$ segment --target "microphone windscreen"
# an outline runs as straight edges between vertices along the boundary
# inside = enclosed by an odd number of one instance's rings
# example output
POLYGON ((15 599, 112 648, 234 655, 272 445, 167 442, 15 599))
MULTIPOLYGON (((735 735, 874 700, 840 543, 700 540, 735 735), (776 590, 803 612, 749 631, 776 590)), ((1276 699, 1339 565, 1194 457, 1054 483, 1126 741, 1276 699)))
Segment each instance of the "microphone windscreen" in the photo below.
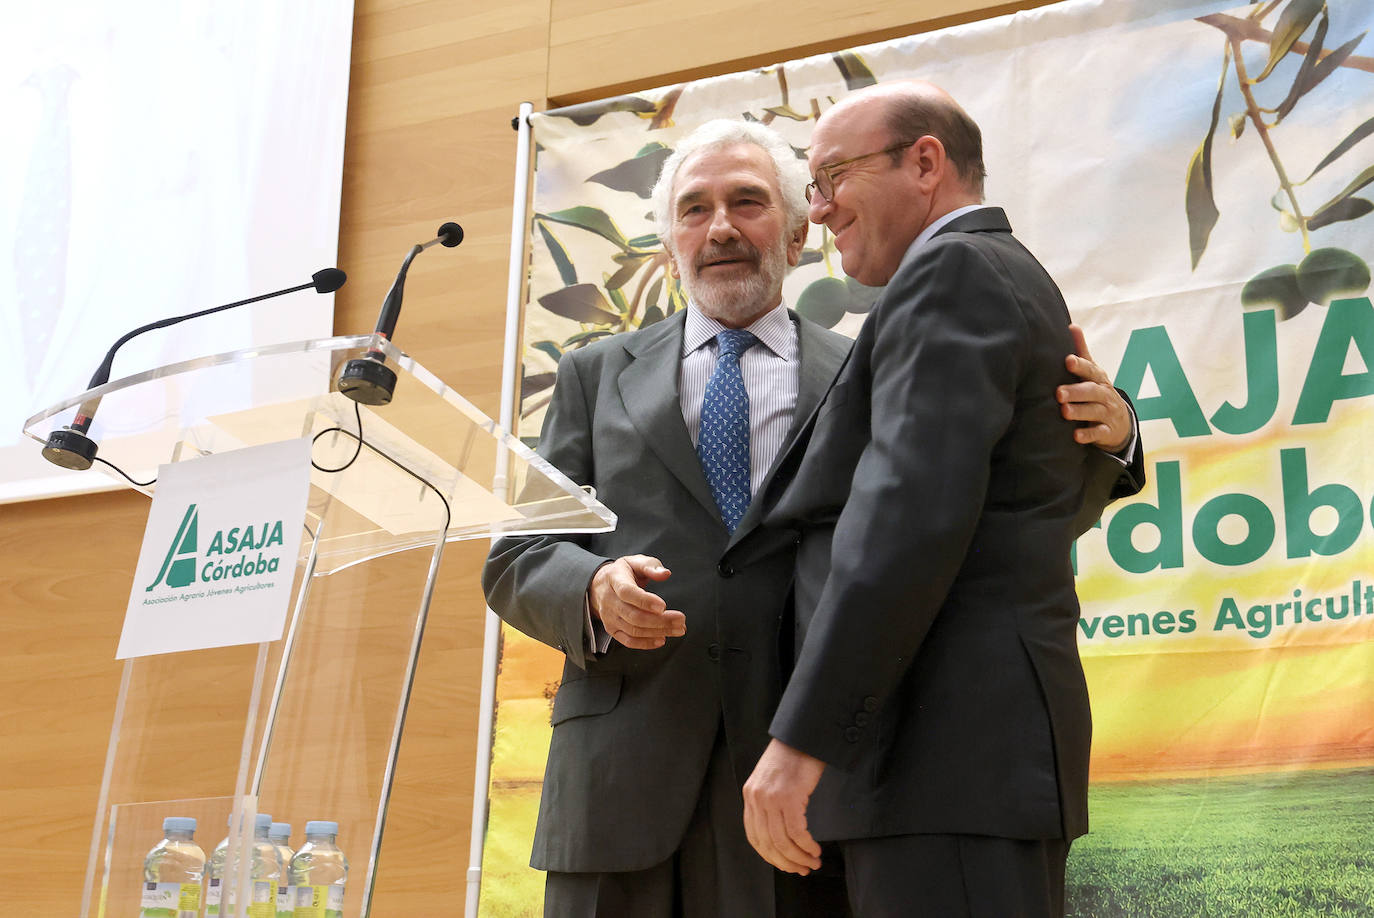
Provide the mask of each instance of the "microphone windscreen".
POLYGON ((464 232, 462 228, 459 224, 450 221, 443 224, 439 229, 437 235, 440 239, 442 245, 446 247, 454 247, 460 244, 463 240, 464 236, 464 232))
POLYGON ((341 288, 346 280, 346 273, 339 269, 331 267, 316 272, 312 277, 316 291, 322 294, 331 293, 341 288))

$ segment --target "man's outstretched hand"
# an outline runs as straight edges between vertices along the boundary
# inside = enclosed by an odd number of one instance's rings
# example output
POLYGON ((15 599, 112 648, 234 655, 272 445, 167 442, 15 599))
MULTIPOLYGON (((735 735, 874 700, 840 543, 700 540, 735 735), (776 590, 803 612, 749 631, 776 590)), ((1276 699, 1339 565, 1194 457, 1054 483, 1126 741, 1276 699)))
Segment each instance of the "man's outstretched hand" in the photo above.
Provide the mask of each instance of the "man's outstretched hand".
POLYGON ((632 649, 655 649, 664 645, 668 637, 678 637, 685 634, 685 616, 681 611, 668 610, 662 598, 643 589, 649 582, 666 580, 671 572, 656 558, 643 555, 622 556, 599 568, 594 575, 587 591, 591 614, 614 640, 632 649))

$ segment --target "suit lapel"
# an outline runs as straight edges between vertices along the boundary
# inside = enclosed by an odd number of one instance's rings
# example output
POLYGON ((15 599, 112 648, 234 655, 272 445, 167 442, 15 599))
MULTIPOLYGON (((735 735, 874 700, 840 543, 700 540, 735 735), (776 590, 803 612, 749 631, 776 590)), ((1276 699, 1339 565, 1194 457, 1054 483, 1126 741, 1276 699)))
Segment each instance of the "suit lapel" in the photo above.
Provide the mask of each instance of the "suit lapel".
POLYGON ((638 335, 625 344, 626 351, 635 359, 618 375, 617 383, 627 415, 651 450, 692 496, 718 518, 719 513, 683 421, 678 385, 685 312, 680 312, 638 335))

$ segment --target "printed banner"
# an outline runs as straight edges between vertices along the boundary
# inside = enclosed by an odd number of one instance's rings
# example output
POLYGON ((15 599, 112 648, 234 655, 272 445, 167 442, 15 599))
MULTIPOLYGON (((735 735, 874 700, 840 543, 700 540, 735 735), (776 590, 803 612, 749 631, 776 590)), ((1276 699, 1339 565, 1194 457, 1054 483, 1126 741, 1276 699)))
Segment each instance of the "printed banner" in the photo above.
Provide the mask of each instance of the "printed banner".
MULTIPOLYGON (((1056 278, 1097 359, 1136 403, 1150 484, 1138 497, 1112 505, 1074 550, 1082 612, 1079 637, 1094 709, 1092 833, 1075 843, 1068 868, 1072 916, 1374 915, 1374 882, 1363 840, 1374 837, 1374 464, 1370 456, 1374 354, 1369 262, 1374 256, 1374 39, 1374 6, 1352 0, 1281 0, 1259 4, 1103 0, 1057 4, 1030 12, 535 116, 538 155, 520 433, 537 434, 559 354, 610 334, 658 321, 684 306, 649 216, 648 189, 676 140, 710 117, 745 118, 771 124, 803 155, 816 118, 847 92, 876 82, 918 76, 947 88, 983 128, 989 202, 1005 207, 1016 234, 1056 278)), ((542 878, 525 865, 561 656, 506 631, 482 913, 489 915, 537 914, 542 878)), ((785 299, 808 318, 853 335, 876 293, 844 279, 830 233, 813 225, 802 263, 785 284, 785 299)))
POLYGON ((310 442, 304 438, 252 447, 159 467, 158 486, 151 506, 117 655, 117 659, 197 649, 280 640, 288 611, 309 490, 310 442))

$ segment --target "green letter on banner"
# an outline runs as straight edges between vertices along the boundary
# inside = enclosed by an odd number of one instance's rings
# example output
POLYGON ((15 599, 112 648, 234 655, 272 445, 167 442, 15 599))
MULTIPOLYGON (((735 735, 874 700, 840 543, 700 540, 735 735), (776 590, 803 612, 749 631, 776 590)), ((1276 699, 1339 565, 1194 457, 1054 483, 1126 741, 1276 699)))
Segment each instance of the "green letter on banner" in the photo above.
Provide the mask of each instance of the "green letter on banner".
POLYGON ((1108 527, 1107 542, 1110 555, 1120 567, 1132 573, 1145 573, 1157 567, 1162 569, 1179 568, 1183 566, 1183 546, 1181 488, 1179 462, 1159 462, 1155 468, 1155 479, 1159 505, 1155 506, 1145 502, 1132 503, 1116 513, 1108 527), (1133 546, 1132 535, 1136 528, 1142 525, 1152 525, 1160 532, 1159 546, 1151 550, 1142 551, 1133 546))
POLYGON ((1249 433, 1259 429, 1273 417, 1277 405, 1279 392, 1277 365, 1276 324, 1274 309, 1244 313, 1243 322, 1248 401, 1240 408, 1227 401, 1211 417, 1212 424, 1219 430, 1234 435, 1249 433))
POLYGON ((1338 554, 1351 546, 1356 541, 1363 524, 1363 508, 1359 496, 1349 487, 1335 483, 1323 485, 1309 491, 1305 449, 1283 449, 1280 453, 1288 558, 1303 558, 1315 554, 1328 556, 1338 554), (1338 523, 1328 535, 1319 536, 1312 532, 1310 521, 1312 513, 1320 506, 1330 506, 1338 512, 1338 523))
POLYGON ((1133 330, 1127 344, 1115 382, 1116 386, 1126 391, 1134 403, 1139 420, 1168 419, 1172 421, 1179 437, 1205 436, 1211 432, 1164 326, 1152 326, 1133 330), (1152 372, 1160 394, 1143 399, 1139 394, 1147 368, 1152 372))
POLYGON ((1333 401, 1374 395, 1374 309, 1369 298, 1335 300, 1331 303, 1320 333, 1293 419, 1295 425, 1327 422, 1333 401), (1366 366, 1363 372, 1344 375, 1343 370, 1352 343, 1366 366))

